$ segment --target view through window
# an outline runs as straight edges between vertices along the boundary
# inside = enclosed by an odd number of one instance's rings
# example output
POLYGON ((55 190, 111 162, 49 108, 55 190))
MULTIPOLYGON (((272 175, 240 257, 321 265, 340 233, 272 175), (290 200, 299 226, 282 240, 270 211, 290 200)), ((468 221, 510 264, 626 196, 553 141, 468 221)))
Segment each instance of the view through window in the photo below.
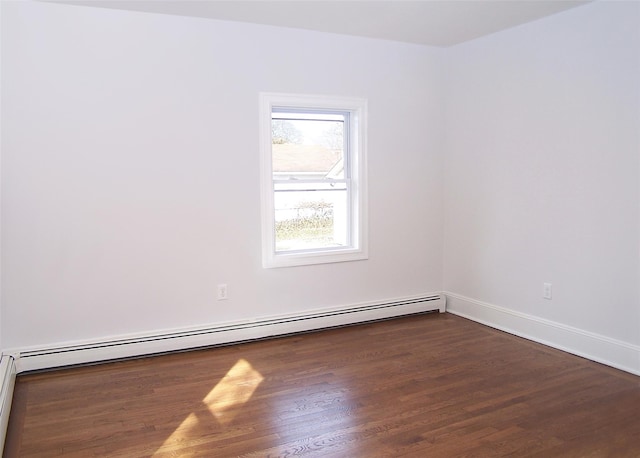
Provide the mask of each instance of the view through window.
POLYGON ((296 112, 274 109, 272 117, 272 164, 274 191, 275 252, 345 246, 350 244, 348 226, 350 216, 348 146, 345 142, 345 132, 348 128, 349 113, 333 112, 296 112))

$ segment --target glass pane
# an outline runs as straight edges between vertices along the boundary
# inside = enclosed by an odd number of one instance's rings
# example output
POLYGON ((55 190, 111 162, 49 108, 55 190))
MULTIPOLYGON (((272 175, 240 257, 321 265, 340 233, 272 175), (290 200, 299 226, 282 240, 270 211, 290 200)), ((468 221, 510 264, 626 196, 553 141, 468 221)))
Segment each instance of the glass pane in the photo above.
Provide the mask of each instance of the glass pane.
POLYGON ((310 190, 309 184, 277 184, 274 195, 275 217, 276 252, 348 246, 349 242, 348 237, 347 187, 345 183, 320 184, 314 184, 314 189, 310 190))
MULTIPOLYGON (((345 177, 344 170, 344 121, 335 118, 345 119, 343 116, 332 115, 332 119, 272 119, 272 157, 273 179, 278 180, 315 179, 326 178, 341 179, 345 177)), ((278 113, 281 117, 288 114, 278 113)), ((300 115, 290 114, 290 116, 302 116, 300 115)))

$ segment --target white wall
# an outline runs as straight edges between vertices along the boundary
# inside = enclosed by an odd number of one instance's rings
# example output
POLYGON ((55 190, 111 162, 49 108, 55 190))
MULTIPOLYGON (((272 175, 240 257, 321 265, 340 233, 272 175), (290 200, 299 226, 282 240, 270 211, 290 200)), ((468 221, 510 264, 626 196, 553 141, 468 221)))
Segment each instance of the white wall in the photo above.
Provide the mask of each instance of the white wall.
POLYGON ((17 347, 238 320, 441 291, 442 287, 442 50, 412 45, 252 25, 45 3, 7 2, 3 3, 2 184, 2 348, 17 347), (270 270, 261 269, 258 128, 258 93, 264 91, 361 96, 369 100, 370 259, 366 261, 270 270), (228 283, 230 299, 222 303, 215 300, 216 283, 228 283))
POLYGON ((444 289, 457 295, 459 310, 471 316, 500 320, 498 309, 568 330, 577 329, 583 334, 635 347, 635 368, 632 355, 627 364, 640 373, 640 280, 640 4, 636 2, 597 2, 455 47, 448 51, 447 122, 447 146, 445 158, 445 215, 444 289), (553 299, 549 301, 542 298, 543 281, 553 283, 553 299))
POLYGON ((445 50, 382 41, 234 23, 42 3, 4 2, 2 20, 2 266, 1 348, 11 348, 256 318, 446 290, 452 311, 640 373, 640 27, 639 3, 598 2, 445 50), (261 269, 257 107, 259 91, 318 93, 369 98, 370 257, 369 261, 269 270, 261 269), (229 301, 214 301, 216 283, 229 283, 229 301), (553 301, 542 300, 542 282, 553 282, 553 301), (606 358, 609 351, 622 353, 616 362, 606 358))

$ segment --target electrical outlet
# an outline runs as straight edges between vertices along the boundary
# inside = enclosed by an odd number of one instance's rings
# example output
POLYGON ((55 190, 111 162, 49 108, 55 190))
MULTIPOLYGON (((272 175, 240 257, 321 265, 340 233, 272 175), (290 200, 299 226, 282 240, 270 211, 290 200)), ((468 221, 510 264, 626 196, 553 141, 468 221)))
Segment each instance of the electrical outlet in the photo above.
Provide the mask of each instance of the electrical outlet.
POLYGON ((228 293, 227 284, 218 284, 217 289, 217 300, 224 300, 228 299, 228 293))
POLYGON ((543 298, 549 300, 553 299, 552 298, 552 284, 550 283, 543 283, 543 298))

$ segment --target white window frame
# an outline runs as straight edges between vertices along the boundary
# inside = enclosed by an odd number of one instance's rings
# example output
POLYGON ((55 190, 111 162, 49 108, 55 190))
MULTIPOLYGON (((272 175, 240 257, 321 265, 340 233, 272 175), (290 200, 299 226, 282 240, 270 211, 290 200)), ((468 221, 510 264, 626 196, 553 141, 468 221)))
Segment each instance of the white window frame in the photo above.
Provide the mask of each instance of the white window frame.
POLYGON ((285 267, 362 260, 368 258, 367 201, 366 123, 367 99, 329 96, 288 94, 280 93, 260 93, 259 114, 261 165, 262 246, 263 268, 285 267), (309 110, 337 110, 349 113, 349 126, 347 138, 349 158, 350 170, 349 197, 350 215, 348 239, 350 243, 346 246, 293 251, 276 251, 275 242, 274 186, 272 164, 272 114, 274 109, 309 110))

